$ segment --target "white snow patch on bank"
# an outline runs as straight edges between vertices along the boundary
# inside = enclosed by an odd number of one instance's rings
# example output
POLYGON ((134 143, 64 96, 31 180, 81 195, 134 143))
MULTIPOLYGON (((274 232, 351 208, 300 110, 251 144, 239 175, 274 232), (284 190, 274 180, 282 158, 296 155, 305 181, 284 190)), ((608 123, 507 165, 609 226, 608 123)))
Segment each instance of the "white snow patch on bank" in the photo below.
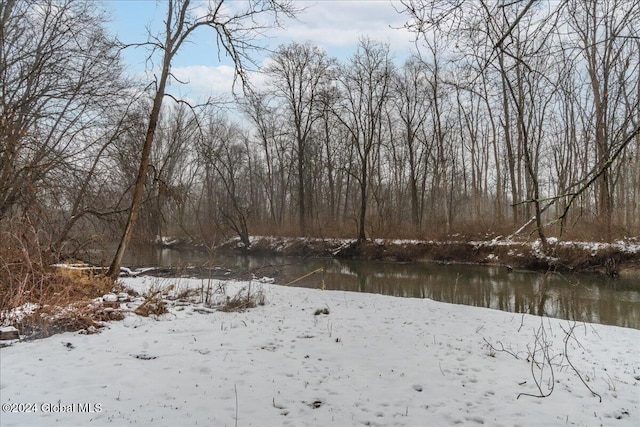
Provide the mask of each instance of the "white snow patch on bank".
MULTIPOLYGON (((109 328, 96 335, 68 333, 1 349, 0 401, 5 404, 26 404, 37 409, 36 413, 1 412, 1 426, 89 426, 93 425, 212 426, 349 426, 353 425, 404 426, 492 425, 501 426, 595 425, 640 426, 640 330, 578 323, 568 343, 568 357, 589 387, 602 396, 602 402, 588 390, 563 356, 565 332, 572 322, 441 303, 425 299, 407 299, 379 295, 294 288, 253 282, 250 286, 264 290, 267 304, 244 312, 203 311, 194 305, 175 304, 161 322, 130 313, 124 321, 109 323, 109 328), (545 399, 518 395, 522 393, 538 394, 527 355, 536 345, 535 335, 543 326, 548 347, 551 367, 538 351, 535 360, 546 363, 540 386, 545 394, 553 384, 553 393, 545 399), (51 412, 57 405, 72 412, 51 412)), ((207 283, 199 280, 135 278, 123 281, 138 290, 173 284, 175 289, 200 288, 207 283)), ((222 284, 230 295, 249 283, 230 282, 222 284)))

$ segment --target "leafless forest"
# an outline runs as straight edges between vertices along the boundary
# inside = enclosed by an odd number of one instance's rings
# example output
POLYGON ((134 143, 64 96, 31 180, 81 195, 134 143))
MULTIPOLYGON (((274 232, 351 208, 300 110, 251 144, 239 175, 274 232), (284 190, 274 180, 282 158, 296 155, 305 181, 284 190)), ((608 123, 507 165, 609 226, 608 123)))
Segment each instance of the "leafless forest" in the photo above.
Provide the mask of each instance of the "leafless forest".
POLYGON ((149 242, 163 236, 182 236, 210 245, 235 234, 248 242, 248 235, 263 234, 312 236, 441 238, 458 233, 464 236, 510 234, 520 229, 523 236, 608 240, 640 233, 640 2, 627 0, 495 1, 482 0, 406 1, 395 5, 416 37, 415 52, 404 64, 397 64, 389 47, 364 37, 348 59, 338 60, 304 41, 275 48, 263 70, 268 84, 252 87, 250 65, 257 48, 258 28, 246 28, 256 15, 267 16, 274 27, 282 16, 295 14, 295 4, 256 1, 234 16, 224 16, 214 3, 207 17, 192 17, 188 1, 169 1, 164 32, 141 42, 157 60, 156 82, 129 79, 120 58, 122 45, 107 33, 103 17, 90 2, 66 0, 7 1, 0 4, 0 117, 0 226, 5 242, 31 240, 53 253, 71 254, 82 247, 118 240, 136 210, 128 238, 149 242), (221 51, 235 61, 238 89, 233 104, 212 101, 200 106, 174 99, 164 87, 179 84, 170 73, 171 59, 196 29, 219 38, 221 51))

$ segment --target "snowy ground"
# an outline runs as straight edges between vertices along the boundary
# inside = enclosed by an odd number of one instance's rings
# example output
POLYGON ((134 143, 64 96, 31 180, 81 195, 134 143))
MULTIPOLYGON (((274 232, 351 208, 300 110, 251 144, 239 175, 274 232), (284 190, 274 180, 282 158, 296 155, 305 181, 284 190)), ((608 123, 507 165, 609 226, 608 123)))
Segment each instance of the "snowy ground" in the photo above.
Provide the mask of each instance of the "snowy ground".
MULTIPOLYGON (((292 288, 252 282, 252 290, 263 289, 267 304, 244 312, 228 313, 174 301, 169 314, 157 320, 131 314, 97 334, 68 333, 33 342, 18 343, 0 350, 0 400, 2 404, 1 426, 84 426, 88 425, 213 426, 305 426, 395 425, 416 426, 483 425, 522 426, 576 425, 640 426, 640 331, 609 326, 577 324, 565 352, 563 340, 571 322, 430 301, 377 295, 292 288), (540 398, 518 394, 540 394, 532 370, 545 394, 553 387, 550 397, 540 398), (602 401, 583 384, 581 377, 602 401), (532 351, 538 364, 531 365, 532 351)), ((201 287, 201 280, 136 278, 125 282, 140 291, 150 286, 201 287)), ((231 294, 248 283, 226 283, 231 294)))

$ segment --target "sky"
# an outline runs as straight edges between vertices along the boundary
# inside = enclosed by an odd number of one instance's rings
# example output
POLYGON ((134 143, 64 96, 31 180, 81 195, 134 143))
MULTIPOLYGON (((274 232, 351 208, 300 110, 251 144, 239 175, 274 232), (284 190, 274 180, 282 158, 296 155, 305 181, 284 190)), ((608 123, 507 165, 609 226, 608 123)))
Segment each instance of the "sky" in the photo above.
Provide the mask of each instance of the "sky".
MULTIPOLYGON (((408 57, 413 47, 414 36, 402 27, 408 16, 396 12, 402 8, 399 1, 378 0, 374 1, 355 0, 349 1, 330 0, 320 1, 295 1, 295 5, 307 9, 294 20, 284 20, 284 28, 269 30, 263 42, 271 49, 293 42, 303 43, 309 42, 322 48, 330 55, 341 61, 347 60, 354 52, 360 37, 367 36, 373 40, 389 44, 395 61, 400 64, 408 57)), ((183 46, 172 65, 172 73, 187 85, 181 85, 174 82, 171 91, 175 94, 195 100, 203 100, 209 97, 231 96, 233 82, 233 68, 227 57, 219 56, 214 33, 203 27, 194 35, 192 43, 183 46)), ((111 19, 107 25, 108 29, 124 43, 140 43, 147 41, 147 27, 156 32, 162 24, 167 4, 161 0, 107 0, 104 5, 111 19)), ((123 54, 123 59, 128 70, 132 75, 151 81, 152 77, 148 73, 155 66, 146 60, 149 52, 143 48, 129 47, 123 54)), ((264 76, 254 73, 252 79, 258 88, 264 81, 264 76)), ((266 62, 268 54, 255 57, 259 64, 266 62)))

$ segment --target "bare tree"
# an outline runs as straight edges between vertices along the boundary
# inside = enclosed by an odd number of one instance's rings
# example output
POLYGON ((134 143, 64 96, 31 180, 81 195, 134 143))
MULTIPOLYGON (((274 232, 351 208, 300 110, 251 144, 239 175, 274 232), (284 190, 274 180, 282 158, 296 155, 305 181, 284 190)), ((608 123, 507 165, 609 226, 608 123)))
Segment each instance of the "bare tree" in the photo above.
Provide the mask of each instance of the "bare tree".
MULTIPOLYGON (((550 35, 554 31, 555 21, 546 19, 538 20, 529 15, 525 16, 526 10, 515 9, 512 14, 521 25, 517 26, 511 23, 507 12, 502 13, 502 26, 510 28, 507 36, 501 35, 499 40, 501 79, 503 86, 503 95, 508 94, 509 101, 505 100, 505 111, 509 108, 513 108, 515 115, 515 126, 518 149, 522 156, 525 173, 526 199, 524 203, 533 205, 537 233, 545 250, 547 245, 542 215, 547 208, 542 206, 539 170, 541 150, 545 133, 545 119, 549 111, 549 105, 554 96, 553 87, 554 83, 549 78, 554 65, 548 54, 550 35)), ((513 199, 514 206, 521 204, 520 199, 513 199)), ((497 34, 505 34, 500 29, 497 34)))
POLYGON ((202 9, 192 6, 190 0, 168 0, 162 40, 151 34, 149 45, 162 56, 160 73, 156 80, 152 107, 149 118, 148 126, 140 159, 140 165, 135 184, 129 216, 119 245, 107 274, 114 279, 119 276, 122 259, 133 234, 142 202, 144 187, 149 164, 149 159, 162 104, 166 93, 167 83, 171 76, 171 63, 184 43, 189 40, 192 34, 200 28, 208 28, 215 33, 220 48, 229 55, 235 66, 236 75, 243 84, 247 83, 246 76, 247 67, 251 61, 250 53, 258 48, 254 41, 261 30, 279 23, 278 19, 282 15, 293 16, 296 10, 289 2, 280 2, 275 0, 253 1, 243 4, 238 11, 231 7, 223 7, 224 0, 208 1, 206 12, 202 13, 202 9), (272 17, 272 21, 265 24, 259 21, 266 17, 272 17))
POLYGON ((44 199, 43 191, 54 186, 52 172, 70 167, 81 167, 76 163, 94 147, 100 147, 108 136, 110 127, 117 127, 118 119, 110 123, 114 116, 108 113, 121 106, 120 93, 125 86, 122 79, 117 44, 108 37, 102 26, 102 18, 90 2, 72 0, 31 2, 10 0, 0 5, 0 218, 7 216, 14 207, 21 212, 35 212, 32 208, 44 199))
POLYGON ((103 226, 104 218, 111 215, 103 210, 104 182, 101 178, 106 154, 127 125, 124 118, 136 96, 121 96, 133 86, 123 78, 117 41, 108 35, 104 27, 105 17, 94 3, 82 0, 46 1, 12 1, 0 2, 0 229, 6 225, 25 224, 35 228, 40 239, 36 247, 29 248, 44 254, 49 261, 73 255, 84 245, 93 241, 94 231, 103 226))
POLYGON ((374 163, 377 158, 382 136, 382 129, 386 105, 390 98, 393 67, 388 46, 376 43, 368 39, 362 39, 355 53, 345 66, 341 67, 338 77, 343 94, 343 98, 336 115, 339 120, 348 130, 352 146, 355 147, 357 164, 355 170, 350 170, 350 174, 358 181, 360 204, 358 218, 358 242, 366 239, 366 223, 370 176, 375 167, 374 163))
MULTIPOLYGON (((473 58, 475 73, 466 86, 479 79, 487 107, 497 169, 496 180, 507 183, 510 193, 513 225, 518 226, 523 221, 536 224, 538 235, 544 242, 543 215, 557 200, 562 200, 558 212, 563 229, 572 205, 579 205, 576 210, 578 216, 595 214, 608 240, 612 235, 612 225, 620 211, 619 223, 628 223, 628 209, 615 210, 632 203, 634 178, 623 165, 635 165, 634 146, 638 132, 638 73, 637 24, 640 20, 640 4, 636 1, 611 0, 600 2, 563 1, 548 3, 549 7, 539 8, 535 0, 518 0, 510 2, 451 0, 436 3, 423 0, 408 0, 401 3, 409 18, 406 27, 416 33, 416 38, 427 41, 435 38, 434 33, 445 34, 460 53, 460 58, 473 58), (566 144, 562 145, 554 139, 561 135, 566 144)), ((472 162, 471 179, 475 176, 472 162)))
POLYGON ((253 91, 245 97, 241 104, 244 114, 249 117, 254 129, 254 134, 262 154, 264 173, 258 178, 266 194, 268 210, 267 216, 271 218, 271 224, 277 228, 282 227, 285 220, 287 200, 290 191, 292 170, 291 143, 288 139, 285 130, 284 117, 270 101, 270 95, 253 91))
POLYGON ((309 44, 292 44, 280 47, 271 58, 272 62, 268 65, 265 71, 270 77, 275 96, 283 99, 285 108, 290 116, 294 143, 297 175, 298 209, 300 233, 305 236, 307 216, 309 216, 305 182, 307 181, 308 147, 314 123, 319 117, 316 106, 319 94, 329 79, 332 62, 322 50, 309 44))
POLYGON ((408 166, 409 191, 411 204, 411 215, 413 226, 419 229, 421 227, 423 212, 422 212, 424 193, 422 189, 426 178, 426 160, 431 149, 431 145, 425 136, 425 126, 429 116, 429 112, 432 107, 431 98, 427 96, 428 87, 426 68, 422 62, 414 58, 406 62, 394 79, 394 101, 399 119, 402 124, 401 139, 406 146, 408 166))
POLYGON ((637 64, 639 60, 637 49, 638 27, 640 20, 640 1, 629 1, 610 0, 602 2, 570 2, 569 24, 578 37, 578 48, 586 64, 589 78, 590 96, 593 103, 593 123, 589 129, 595 144, 597 179, 593 182, 597 189, 597 206, 599 219, 604 223, 606 236, 609 241, 612 237, 612 225, 614 201, 614 153, 618 152, 620 141, 629 141, 623 137, 633 131, 631 127, 639 109, 637 97, 631 88, 638 83, 637 71, 629 66, 633 63, 637 64), (627 48, 633 52, 628 57, 627 48), (629 110, 630 103, 633 107, 629 110))
POLYGON ((190 148, 195 146, 199 133, 199 121, 194 112, 184 104, 178 104, 175 108, 167 109, 161 118, 157 137, 151 155, 149 176, 147 182, 146 199, 142 206, 146 227, 150 238, 162 240, 165 226, 168 222, 168 215, 175 214, 172 223, 175 228, 181 227, 181 209, 190 195, 189 190, 197 173, 198 166, 190 152, 190 148))
POLYGON ((239 236, 245 248, 250 248, 249 231, 249 223, 252 213, 252 206, 250 182, 252 173, 250 156, 251 151, 247 145, 248 139, 237 125, 220 116, 211 116, 198 146, 199 161, 204 164, 206 180, 208 216, 219 215, 224 223, 239 236))
POLYGON ((449 232, 451 228, 454 214, 453 205, 453 170, 455 158, 452 154, 451 133, 452 124, 447 113, 448 92, 452 89, 445 83, 445 72, 442 65, 443 60, 442 55, 445 40, 441 37, 424 37, 423 40, 429 56, 421 60, 429 72, 428 84, 429 94, 433 106, 430 110, 430 117, 435 145, 434 150, 434 171, 432 203, 436 203, 441 210, 445 225, 445 232, 449 232))

